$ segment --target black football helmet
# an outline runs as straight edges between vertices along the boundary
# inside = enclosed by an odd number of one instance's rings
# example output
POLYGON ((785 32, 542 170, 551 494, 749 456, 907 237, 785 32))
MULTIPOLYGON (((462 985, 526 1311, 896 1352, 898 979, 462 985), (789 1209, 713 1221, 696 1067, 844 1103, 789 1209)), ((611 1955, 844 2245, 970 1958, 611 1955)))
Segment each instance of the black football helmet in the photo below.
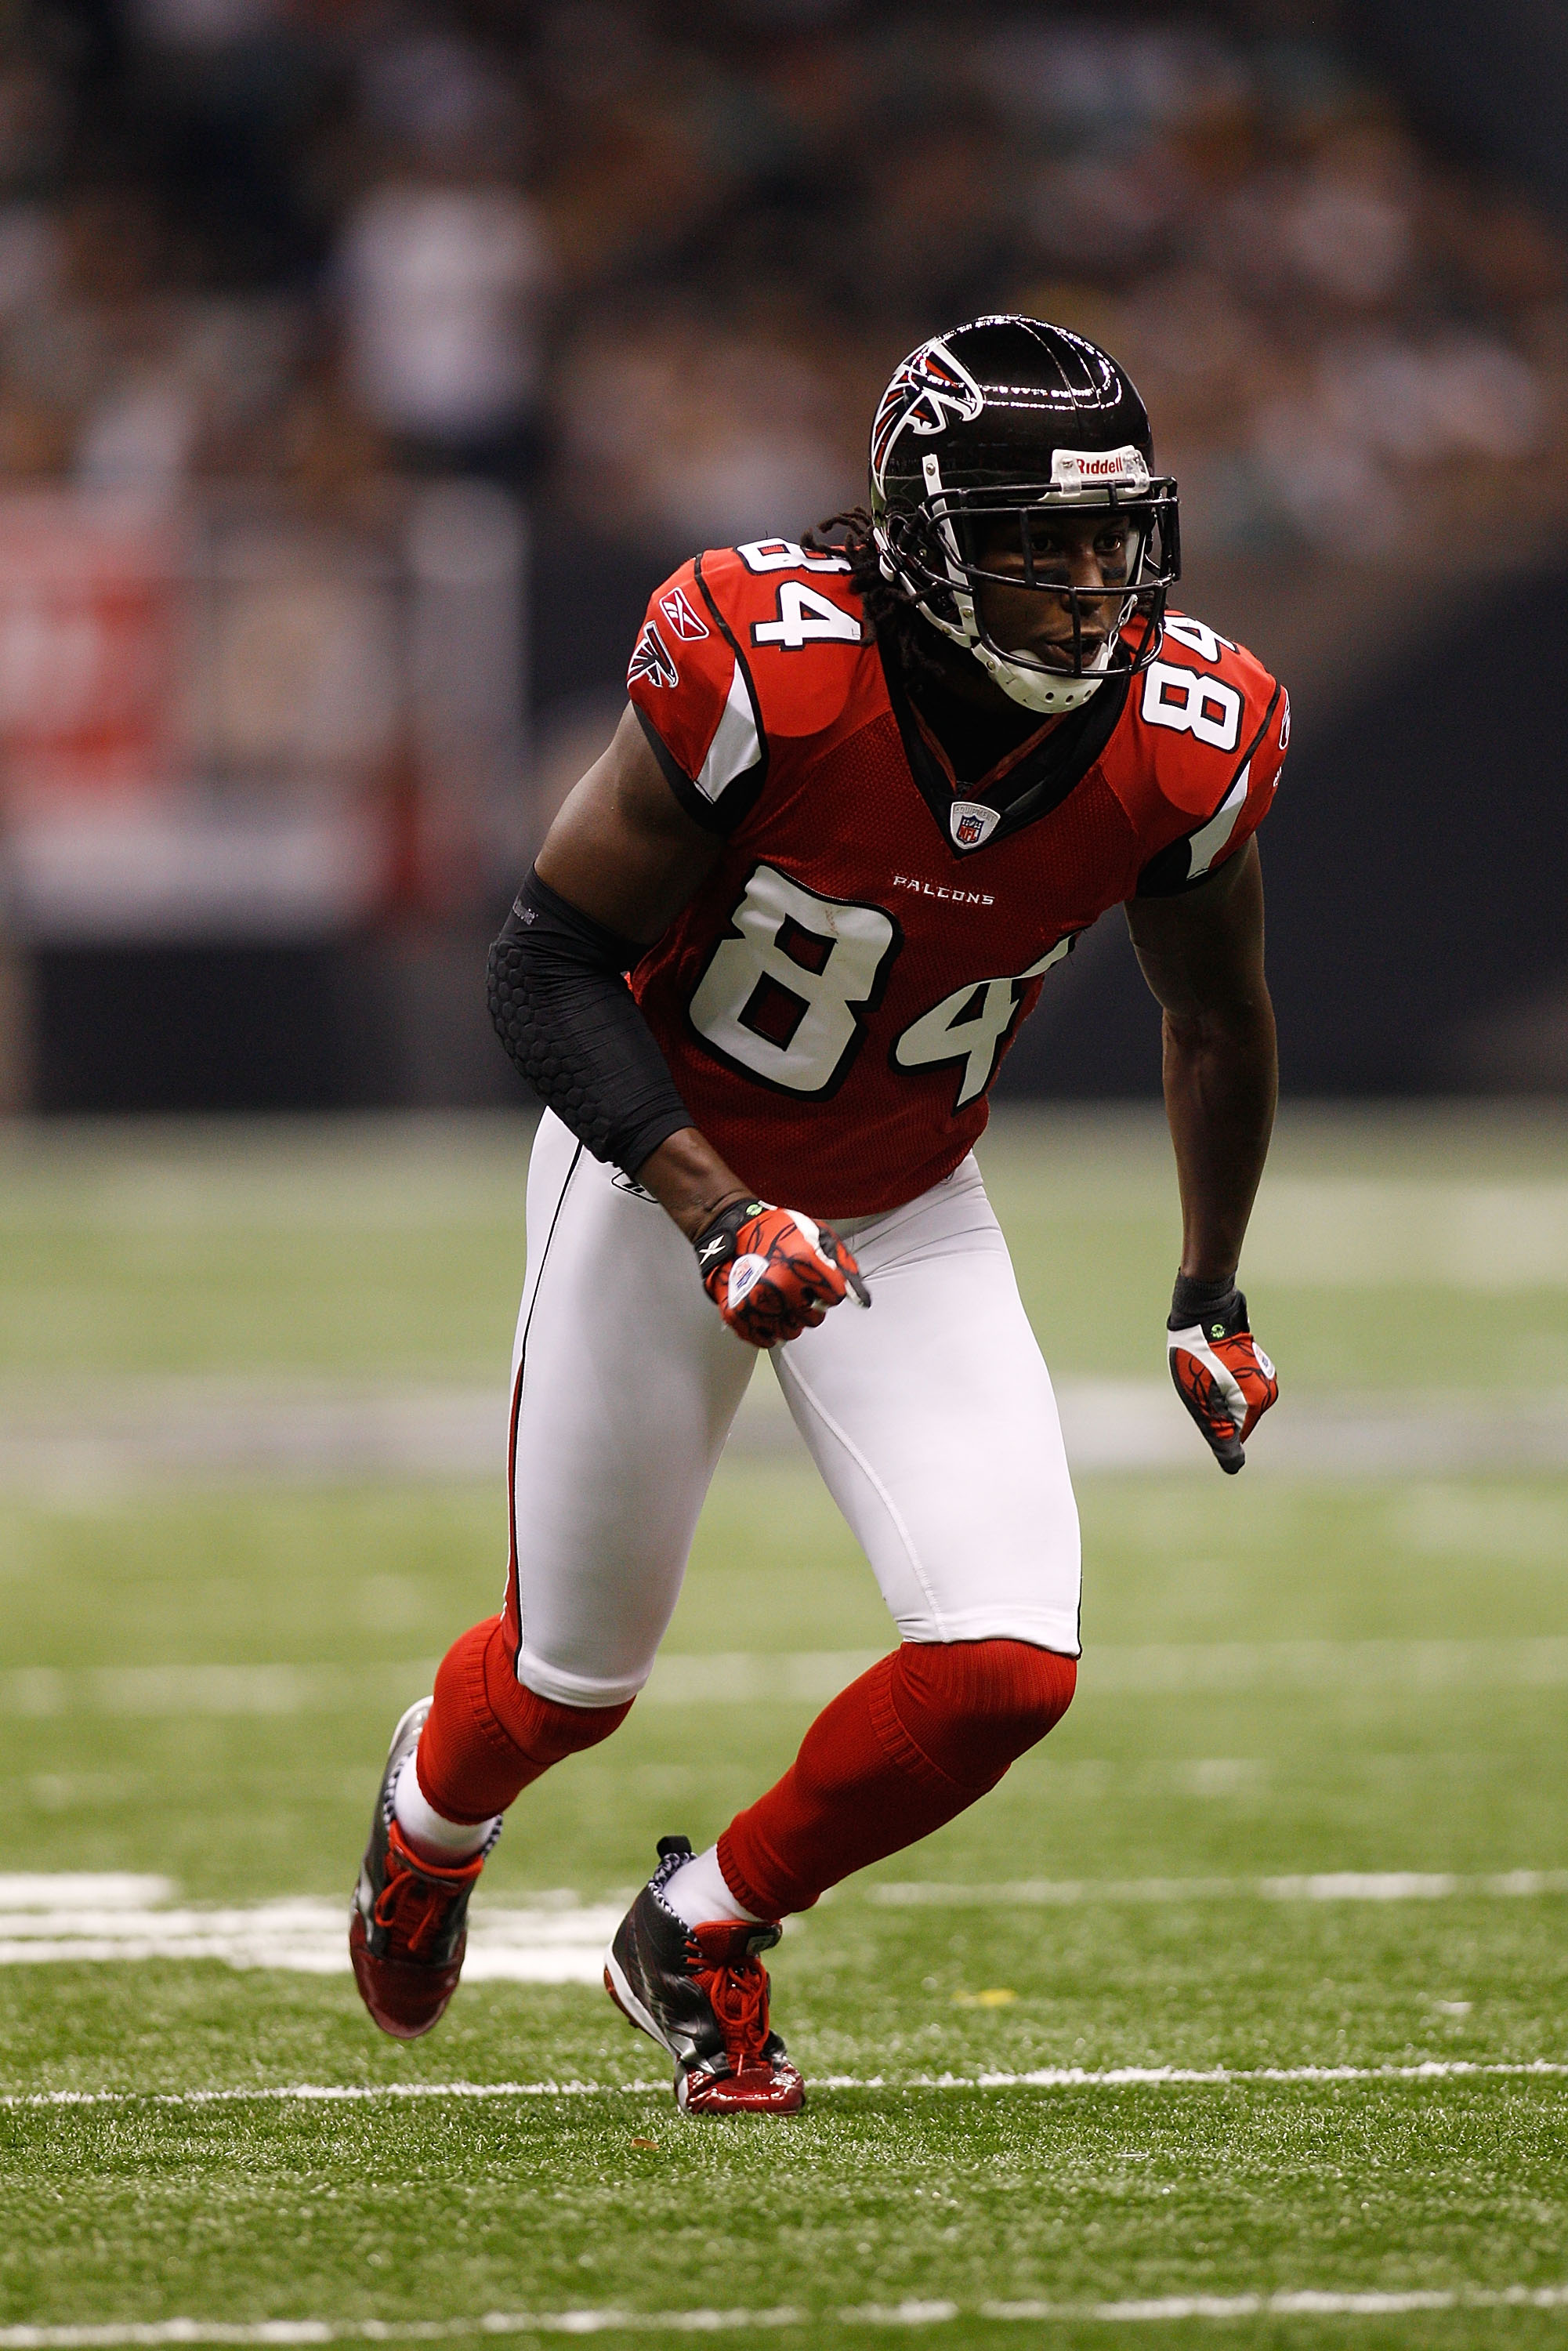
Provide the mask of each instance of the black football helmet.
POLYGON ((1069 329, 1014 314, 983 318, 929 340, 904 360, 882 397, 872 430, 870 475, 873 536, 884 578, 939 631, 967 650, 1010 698, 1051 715, 1080 707, 1114 669, 1141 670, 1156 653, 1166 592, 1179 575, 1178 506, 1175 478, 1155 475, 1150 427, 1143 401, 1124 371, 1104 350, 1069 329), (1052 665, 1026 651, 997 644, 981 622, 976 589, 985 581, 1044 590, 1064 600, 1071 618, 1071 664, 1052 665), (1072 586, 1060 559, 1057 518, 1088 510, 1110 513, 1114 569, 1101 561, 1106 590, 1072 586), (1022 569, 997 568, 998 546, 1021 555, 1022 569), (1108 594, 1124 589, 1109 630, 1103 619, 1108 594))

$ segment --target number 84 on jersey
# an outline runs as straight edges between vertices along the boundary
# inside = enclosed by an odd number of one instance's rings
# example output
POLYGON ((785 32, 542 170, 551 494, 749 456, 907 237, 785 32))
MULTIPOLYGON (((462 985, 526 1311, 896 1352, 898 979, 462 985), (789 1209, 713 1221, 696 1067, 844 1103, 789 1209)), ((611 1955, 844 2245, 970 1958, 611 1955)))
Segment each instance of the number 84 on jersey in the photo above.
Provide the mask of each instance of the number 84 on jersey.
MULTIPOLYGON (((828 900, 764 862, 751 872, 727 935, 717 943, 691 998, 688 1017, 697 1034, 725 1063, 774 1090, 820 1100, 836 1093, 864 1043, 870 1015, 881 999, 900 941, 897 924, 883 907, 828 900)), ((913 1074, 942 1065, 957 1065, 955 1111, 985 1093, 1035 982, 1071 951, 1074 934, 1057 941, 1020 973, 969 979, 920 1013, 894 1039, 892 1066, 913 1074)))

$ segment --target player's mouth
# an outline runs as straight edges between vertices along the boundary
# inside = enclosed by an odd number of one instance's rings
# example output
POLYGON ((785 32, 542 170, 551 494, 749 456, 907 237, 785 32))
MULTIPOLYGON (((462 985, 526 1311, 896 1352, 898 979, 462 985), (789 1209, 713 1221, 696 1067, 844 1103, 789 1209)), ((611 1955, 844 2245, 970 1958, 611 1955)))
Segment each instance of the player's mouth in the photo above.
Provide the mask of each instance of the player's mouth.
MULTIPOLYGON (((1035 637, 1013 647, 1009 650, 1046 668, 1070 674, 1076 668, 1074 638, 1070 634, 1064 637, 1035 637)), ((1107 643, 1111 632, 1104 629, 1083 627, 1078 639, 1079 659, 1085 669, 1092 666, 1107 643)))
POLYGON ((1080 666, 1087 670, 1103 656, 1104 648, 1114 634, 1120 600, 1112 590, 1085 600, 1078 613, 1078 628, 1075 638, 1071 614, 1048 607, 1037 615, 1039 626, 1018 637, 1010 651, 1048 669, 1071 674, 1080 666))

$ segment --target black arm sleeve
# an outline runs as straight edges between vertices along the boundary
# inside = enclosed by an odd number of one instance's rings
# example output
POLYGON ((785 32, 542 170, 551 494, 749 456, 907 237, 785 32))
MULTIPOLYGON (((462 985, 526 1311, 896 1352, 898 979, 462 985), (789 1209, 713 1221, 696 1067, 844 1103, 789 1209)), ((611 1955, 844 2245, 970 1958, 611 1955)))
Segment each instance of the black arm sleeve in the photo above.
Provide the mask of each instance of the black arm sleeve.
POLYGON ((530 1087, 596 1156, 633 1175, 663 1141, 693 1122, 623 976, 645 950, 595 923, 550 889, 531 869, 506 925, 489 953, 486 990, 492 1019, 507 1052, 530 1087))

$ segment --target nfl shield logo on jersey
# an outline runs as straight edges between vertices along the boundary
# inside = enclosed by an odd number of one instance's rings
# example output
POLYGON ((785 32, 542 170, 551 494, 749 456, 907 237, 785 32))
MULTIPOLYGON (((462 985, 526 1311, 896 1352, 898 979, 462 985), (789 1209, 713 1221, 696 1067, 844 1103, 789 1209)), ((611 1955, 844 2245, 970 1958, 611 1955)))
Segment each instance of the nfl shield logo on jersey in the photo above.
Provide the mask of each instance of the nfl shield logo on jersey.
POLYGON ((960 850, 973 850, 984 844, 998 823, 1001 811, 982 803, 958 799, 952 804, 950 814, 950 829, 953 841, 960 850))

